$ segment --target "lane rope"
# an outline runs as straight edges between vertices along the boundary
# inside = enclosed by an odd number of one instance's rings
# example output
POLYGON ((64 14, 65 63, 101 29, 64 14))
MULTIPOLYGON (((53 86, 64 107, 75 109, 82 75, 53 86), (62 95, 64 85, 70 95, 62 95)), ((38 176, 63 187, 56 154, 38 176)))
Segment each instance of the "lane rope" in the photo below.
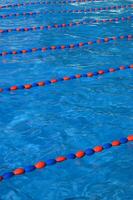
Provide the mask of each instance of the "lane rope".
POLYGON ((24 6, 24 7, 28 6, 37 5, 55 5, 53 4, 57 5, 60 4, 64 5, 65 4, 78 3, 93 2, 102 2, 106 0, 64 0, 62 1, 46 1, 38 2, 40 1, 34 2, 26 2, 28 3, 24 2, 26 3, 12 4, 2 5, 1 4, 0 9, 9 8, 20 7, 24 6))
POLYGON ((28 90, 35 87, 41 86, 45 86, 52 85, 58 82, 62 82, 76 79, 85 78, 90 78, 99 76, 110 73, 116 72, 120 70, 124 70, 133 69, 133 64, 129 64, 131 65, 116 67, 118 68, 111 68, 103 70, 101 70, 94 72, 90 72, 82 74, 78 74, 69 76, 66 76, 59 78, 43 81, 36 82, 28 84, 18 85, 14 85, 10 87, 0 88, 0 92, 9 92, 19 90, 25 89, 28 90))
POLYGON ((107 19, 97 19, 85 20, 81 21, 71 22, 67 24, 65 23, 59 24, 45 25, 47 26, 41 25, 41 26, 25 27, 21 27, 5 29, 0 29, 0 32, 1 34, 15 32, 21 32, 38 31, 49 30, 53 29, 64 28, 76 26, 81 25, 93 24, 98 23, 116 23, 121 21, 122 22, 129 21, 133 20, 133 16, 131 15, 132 16, 123 17, 119 17, 107 19))
POLYGON ((74 10, 56 10, 42 11, 30 12, 14 13, 4 14, 0 15, 0 19, 4 19, 10 17, 28 16, 32 16, 49 14, 55 14, 59 13, 57 14, 62 13, 60 14, 65 13, 63 14, 67 13, 66 14, 87 13, 91 13, 101 11, 106 11, 113 10, 124 9, 133 8, 133 4, 128 4, 130 5, 123 5, 111 6, 107 7, 93 8, 86 9, 74 10))
POLYGON ((91 40, 86 42, 81 42, 73 44, 60 45, 56 46, 52 45, 54 46, 45 47, 35 48, 37 47, 27 49, 17 50, 4 51, 0 52, 0 56, 14 55, 23 54, 31 53, 36 52, 41 52, 52 51, 59 50, 70 49, 79 48, 85 46, 87 46, 95 44, 99 44, 106 43, 118 40, 120 41, 124 40, 128 40, 131 41, 133 37, 133 34, 127 34, 129 35, 124 35, 108 37, 104 38, 99 38, 95 40, 91 40))
POLYGON ((65 161, 69 160, 80 159, 86 156, 90 157, 96 153, 100 153, 105 150, 109 150, 112 147, 117 147, 121 145, 129 142, 133 142, 133 135, 128 135, 127 137, 123 137, 118 140, 115 140, 111 142, 103 144, 104 145, 99 145, 92 148, 88 148, 85 150, 80 150, 75 153, 69 153, 68 155, 64 156, 59 156, 54 159, 49 159, 45 161, 40 161, 32 165, 28 165, 24 167, 20 167, 13 170, 9 172, 7 172, 0 176, 0 181, 6 180, 11 178, 12 177, 16 176, 23 175, 26 173, 32 172, 36 170, 40 171, 39 170, 52 165, 58 164, 65 161))

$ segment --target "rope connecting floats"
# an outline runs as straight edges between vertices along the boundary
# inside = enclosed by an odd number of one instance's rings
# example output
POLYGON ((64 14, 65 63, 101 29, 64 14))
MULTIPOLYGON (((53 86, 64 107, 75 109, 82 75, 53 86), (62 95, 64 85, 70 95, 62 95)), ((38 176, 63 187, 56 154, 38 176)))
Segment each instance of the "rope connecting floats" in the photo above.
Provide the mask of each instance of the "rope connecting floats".
POLYGON ((82 74, 78 74, 69 76, 64 76, 66 77, 59 78, 43 81, 32 83, 30 84, 16 85, 10 87, 4 88, 0 88, 0 92, 7 92, 23 89, 30 89, 34 87, 42 86, 46 86, 57 83, 58 82, 62 82, 76 79, 83 78, 88 78, 95 77, 110 73, 116 72, 120 70, 122 70, 133 69, 133 64, 126 66, 122 66, 115 68, 110 68, 105 70, 101 70, 94 72, 90 72, 82 74))
POLYGON ((41 51, 41 52, 52 51, 50 50, 54 51, 57 50, 72 49, 77 48, 90 45, 94 44, 98 44, 107 43, 113 41, 119 40, 121 41, 125 39, 126 40, 132 40, 133 36, 132 34, 128 34, 130 35, 124 35, 109 37, 103 38, 99 38, 95 40, 91 40, 87 42, 81 42, 73 44, 62 45, 46 47, 36 48, 37 47, 26 49, 18 50, 8 51, 4 51, 0 52, 0 56, 15 55, 20 54, 24 54, 36 52, 41 51))
POLYGON ((17 4, 9 4, 1 6, 0 5, 0 9, 9 8, 20 7, 24 6, 24 7, 28 6, 37 5, 52 5, 56 4, 55 5, 61 4, 65 5, 63 4, 77 3, 92 2, 101 2, 105 0, 63 0, 61 1, 46 1, 38 2, 40 1, 34 2, 21 3, 17 4))
POLYGON ((93 148, 87 148, 85 151, 81 150, 80 150, 75 153, 69 153, 68 155, 64 156, 58 156, 57 158, 53 159, 49 159, 46 161, 40 161, 32 165, 29 165, 25 167, 22 167, 14 169, 13 171, 7 172, 0 176, 0 181, 6 180, 11 178, 12 177, 25 174, 26 173, 33 172, 33 171, 41 169, 49 166, 63 162, 67 160, 80 159, 86 156, 90 156, 96 154, 94 153, 99 153, 105 150, 107 150, 111 148, 112 147, 117 147, 121 145, 129 142, 133 142, 133 135, 128 135, 130 136, 120 138, 119 140, 115 140, 110 143, 106 143, 102 145, 96 146, 93 148))
POLYGON ((121 22, 129 21, 133 20, 133 16, 130 16, 126 17, 120 17, 108 19, 103 19, 99 20, 99 19, 94 20, 96 19, 86 20, 73 22, 67 23, 69 24, 64 23, 60 24, 56 24, 44 26, 42 25, 40 26, 26 27, 21 28, 17 27, 19 28, 7 29, 0 29, 0 33, 4 33, 19 32, 37 31, 40 30, 40 31, 47 30, 62 28, 71 27, 81 25, 93 24, 98 23, 112 23, 123 21, 121 22))
POLYGON ((59 13, 57 14, 61 13, 62 15, 62 13, 66 14, 64 13, 68 14, 85 13, 89 13, 101 11, 106 11, 113 10, 124 9, 133 8, 133 4, 128 4, 130 5, 125 5, 111 6, 107 7, 93 8, 88 9, 72 10, 55 10, 43 11, 31 12, 33 11, 29 12, 16 13, 12 13, 0 15, 1 20, 2 19, 10 17, 28 16, 42 15, 49 14, 55 14, 59 13))

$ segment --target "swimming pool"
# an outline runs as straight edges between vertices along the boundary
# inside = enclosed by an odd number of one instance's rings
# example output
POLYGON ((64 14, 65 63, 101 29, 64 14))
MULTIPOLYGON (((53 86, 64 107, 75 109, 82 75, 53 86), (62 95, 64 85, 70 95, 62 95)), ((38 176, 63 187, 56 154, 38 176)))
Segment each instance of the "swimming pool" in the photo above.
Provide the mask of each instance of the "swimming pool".
MULTIPOLYGON (((0 66, 1 71, 0 76, 1 80, 0 85, 0 112, 1 116, 0 125, 0 139, 1 143, 0 148, 1 152, 0 161, 0 174, 3 178, 0 183, 0 200, 60 200, 126 200, 132 200, 133 192, 133 177, 132 173, 133 163, 133 142, 127 142, 126 137, 132 134, 133 127, 132 123, 133 109, 132 63, 133 43, 132 39, 133 35, 132 27, 133 14, 132 1, 91 1, 75 3, 57 4, 62 0, 55 1, 51 4, 42 4, 14 6, 0 8, 0 66), (26 172, 19 176, 13 176, 13 170, 22 166, 26 172), (35 165, 38 161, 45 161, 48 167, 34 170, 35 165), (112 141, 113 148, 108 149, 112 141), (94 150, 99 152, 92 156, 94 150), (119 146, 119 138, 121 143, 126 143, 119 146), (63 160, 67 161, 58 164, 58 162, 63 160), (108 150, 101 151, 101 147, 108 150), (77 158, 73 160, 75 153, 77 158), (49 166, 56 163, 56 165, 49 166)), ((18 3, 17 1, 3 1, 0 5, 13 4, 18 3)), ((20 3, 30 2, 22 0, 18 2, 20 3)), ((42 162, 35 166, 42 166, 42 162)), ((131 140, 132 136, 127 139, 131 140)))

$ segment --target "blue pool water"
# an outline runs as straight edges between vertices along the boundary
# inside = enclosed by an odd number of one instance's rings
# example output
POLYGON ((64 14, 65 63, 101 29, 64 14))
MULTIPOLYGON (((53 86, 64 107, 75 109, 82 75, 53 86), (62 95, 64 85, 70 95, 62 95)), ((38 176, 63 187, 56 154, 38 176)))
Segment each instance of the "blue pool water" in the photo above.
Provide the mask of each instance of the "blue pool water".
MULTIPOLYGON (((33 164, 40 160, 46 160, 50 158, 54 158, 59 155, 65 155, 72 152, 108 142, 132 134, 133 128, 133 85, 132 70, 126 70, 90 79, 82 79, 65 82, 46 87, 39 87, 28 90, 20 90, 10 93, 0 93, 0 139, 1 143, 0 148, 0 175, 17 167, 33 164)), ((7 180, 0 183, 0 200, 91 200, 132 200, 133 194, 133 144, 130 143, 101 153, 90 158, 86 157, 79 160, 67 161, 63 163, 7 180)), ((13 85, 29 83, 80 73, 85 73, 122 65, 127 65, 132 63, 133 48, 133 40, 128 41, 124 40, 98 45, 94 45, 70 50, 45 52, 12 56, 0 57, 0 87, 9 87, 13 85)), ((111 23, 87 25, 83 25, 70 28, 55 29, 48 31, 25 32, 4 34, 0 35, 0 51, 5 51, 54 45, 83 42, 100 37, 119 35, 133 34, 133 21, 127 21, 125 22, 111 23)), ((133 15, 133 9, 121 9, 94 13, 70 14, 54 14, 25 17, 9 18, 4 20, 0 19, 0 29, 46 25, 56 23, 68 23, 72 21, 87 19, 106 19, 116 17, 129 16, 133 15)), ((0 10, 0 14, 4 14, 13 12, 54 10, 102 7, 113 5, 125 5, 133 2, 128 0, 110 1, 66 5, 52 5, 34 6, 5 9, 0 10)), ((8 3, 19 3, 16 1, 2 1, 1 5, 8 3)), ((27 2, 22 0, 18 2, 27 2)))

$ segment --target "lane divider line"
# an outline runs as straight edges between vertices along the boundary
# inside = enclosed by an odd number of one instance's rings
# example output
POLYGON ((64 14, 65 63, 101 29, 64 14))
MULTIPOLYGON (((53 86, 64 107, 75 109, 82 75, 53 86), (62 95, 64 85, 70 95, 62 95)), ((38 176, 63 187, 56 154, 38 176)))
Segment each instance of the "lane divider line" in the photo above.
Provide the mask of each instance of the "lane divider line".
POLYGON ((127 5, 123 5, 111 6, 107 7, 91 8, 87 9, 73 10, 56 10, 42 11, 30 12, 14 13, 4 14, 0 15, 0 19, 3 19, 11 17, 27 16, 32 16, 49 14, 55 14, 59 13, 57 14, 62 13, 60 14, 64 13, 63 14, 67 13, 66 14, 87 13, 91 13, 101 11, 106 11, 113 10, 126 9, 133 8, 133 4, 129 4, 127 5))
POLYGON ((75 153, 69 153, 68 155, 64 156, 59 156, 53 159, 49 159, 45 161, 39 161, 36 163, 32 165, 28 165, 24 167, 20 167, 13 170, 9 172, 7 172, 0 176, 0 181, 6 180, 11 178, 12 177, 16 176, 23 175, 26 173, 33 172, 33 171, 42 169, 46 167, 48 167, 52 165, 58 164, 65 161, 69 160, 80 159, 86 156, 90 157, 91 156, 95 154, 100 153, 105 150, 109 150, 112 147, 117 147, 124 144, 129 142, 133 142, 133 135, 128 135, 127 137, 123 137, 118 140, 115 140, 111 142, 103 144, 104 145, 99 145, 92 148, 88 148, 85 150, 80 150, 75 153))
POLYGON ((71 22, 67 24, 66 23, 58 24, 48 25, 44 26, 44 25, 39 26, 27 27, 21 27, 5 29, 0 29, 0 32, 1 34, 15 32, 21 32, 38 31, 50 30, 53 29, 64 28, 76 26, 83 25, 99 23, 116 23, 121 21, 122 22, 129 21, 133 20, 133 16, 131 15, 132 16, 123 17, 119 17, 107 19, 97 19, 85 20, 81 21, 71 22))
POLYGON ((52 51, 68 49, 81 48, 79 47, 87 46, 95 44, 99 44, 106 43, 118 40, 120 41, 127 40, 131 41, 133 37, 133 34, 127 34, 129 35, 124 35, 108 37, 104 38, 99 38, 95 40, 91 40, 86 42, 81 42, 72 44, 68 44, 55 46, 53 45, 54 46, 43 47, 37 48, 37 47, 25 49, 18 50, 14 50, 4 51, 0 52, 0 56, 14 55, 23 54, 31 53, 36 52, 41 52, 52 51))
POLYGON ((37 87, 52 85, 58 82, 62 82, 76 79, 84 78, 88 78, 95 77, 110 73, 116 72, 120 70, 124 70, 133 69, 133 64, 129 64, 131 65, 116 67, 118 68, 111 68, 103 70, 101 70, 94 72, 90 72, 82 74, 78 74, 69 76, 66 76, 59 78, 43 81, 36 82, 28 84, 18 85, 14 85, 10 87, 2 88, 0 88, 0 92, 9 92, 19 90, 25 89, 28 90, 32 88, 37 87))
POLYGON ((62 1, 46 1, 38 2, 40 1, 34 2, 29 2, 25 3, 27 2, 23 3, 13 4, 2 5, 1 4, 0 9, 9 8, 20 7, 24 6, 24 7, 28 6, 37 5, 55 5, 53 4, 57 5, 61 4, 61 5, 74 3, 78 3, 93 2, 102 2, 106 0, 64 0, 62 1))

